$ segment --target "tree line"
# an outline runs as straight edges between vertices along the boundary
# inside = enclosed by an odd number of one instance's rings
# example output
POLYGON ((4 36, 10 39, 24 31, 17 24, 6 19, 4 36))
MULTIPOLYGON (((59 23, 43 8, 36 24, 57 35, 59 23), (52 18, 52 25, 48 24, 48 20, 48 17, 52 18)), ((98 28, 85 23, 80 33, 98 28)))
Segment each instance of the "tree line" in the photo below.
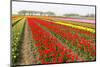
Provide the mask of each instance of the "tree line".
MULTIPOLYGON (((26 10, 22 10, 17 13, 20 15, 25 15, 23 16, 27 15, 31 16, 35 15, 40 16, 57 16, 54 12, 48 11, 47 12, 39 11, 26 10)), ((64 17, 69 17, 73 16, 76 17, 74 16, 79 17, 95 17, 95 15, 93 14, 88 14, 83 16, 83 15, 72 13, 67 14, 69 13, 67 13, 62 15, 64 17)))

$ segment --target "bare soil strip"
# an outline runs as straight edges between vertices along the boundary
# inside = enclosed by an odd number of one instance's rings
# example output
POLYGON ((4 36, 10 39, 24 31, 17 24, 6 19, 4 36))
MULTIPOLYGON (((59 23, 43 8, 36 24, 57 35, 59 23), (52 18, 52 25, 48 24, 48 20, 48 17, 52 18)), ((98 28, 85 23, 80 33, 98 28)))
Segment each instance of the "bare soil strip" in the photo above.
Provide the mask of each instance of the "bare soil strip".
POLYGON ((20 57, 18 63, 18 65, 28 65, 33 63, 32 60, 33 60, 32 51, 31 45, 30 42, 30 35, 32 37, 30 34, 29 29, 27 21, 26 24, 24 34, 23 44, 21 46, 20 53, 20 57))

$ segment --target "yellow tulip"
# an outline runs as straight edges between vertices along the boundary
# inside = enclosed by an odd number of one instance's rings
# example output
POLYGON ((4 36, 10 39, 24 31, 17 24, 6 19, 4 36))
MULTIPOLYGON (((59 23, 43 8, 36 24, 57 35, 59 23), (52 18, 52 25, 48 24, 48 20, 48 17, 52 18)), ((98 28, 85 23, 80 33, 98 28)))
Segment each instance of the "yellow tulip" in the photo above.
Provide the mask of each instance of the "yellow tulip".
POLYGON ((67 23, 59 22, 54 22, 56 23, 67 26, 79 29, 88 31, 94 33, 95 33, 95 30, 94 29, 81 26, 71 24, 67 23))

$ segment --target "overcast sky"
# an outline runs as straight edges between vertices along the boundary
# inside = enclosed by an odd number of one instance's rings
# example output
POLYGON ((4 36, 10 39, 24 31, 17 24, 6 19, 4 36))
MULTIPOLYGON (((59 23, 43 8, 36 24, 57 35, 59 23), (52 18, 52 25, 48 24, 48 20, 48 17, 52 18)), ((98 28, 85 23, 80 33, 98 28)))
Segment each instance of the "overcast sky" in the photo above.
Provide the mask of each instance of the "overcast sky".
POLYGON ((76 5, 78 6, 74 5, 69 5, 57 4, 53 4, 39 3, 35 3, 31 2, 33 3, 29 2, 12 2, 12 12, 13 14, 17 14, 18 11, 23 10, 27 10, 40 11, 46 12, 49 11, 56 13, 56 15, 62 15, 66 13, 74 13, 82 15, 91 14, 95 14, 95 7, 91 6, 82 6, 76 5))

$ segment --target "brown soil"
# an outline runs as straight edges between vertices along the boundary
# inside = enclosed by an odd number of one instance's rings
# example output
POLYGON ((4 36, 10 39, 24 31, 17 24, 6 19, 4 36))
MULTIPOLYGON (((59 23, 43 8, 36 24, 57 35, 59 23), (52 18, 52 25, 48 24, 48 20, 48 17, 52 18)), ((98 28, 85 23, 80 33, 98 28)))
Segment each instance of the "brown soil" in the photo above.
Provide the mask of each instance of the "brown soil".
POLYGON ((26 24, 24 34, 25 32, 24 36, 23 43, 21 46, 20 53, 20 58, 18 62, 18 65, 27 65, 32 64, 33 57, 32 54, 32 50, 30 42, 31 40, 30 39, 32 38, 29 38, 33 36, 31 34, 30 36, 30 31, 27 21, 26 24))

